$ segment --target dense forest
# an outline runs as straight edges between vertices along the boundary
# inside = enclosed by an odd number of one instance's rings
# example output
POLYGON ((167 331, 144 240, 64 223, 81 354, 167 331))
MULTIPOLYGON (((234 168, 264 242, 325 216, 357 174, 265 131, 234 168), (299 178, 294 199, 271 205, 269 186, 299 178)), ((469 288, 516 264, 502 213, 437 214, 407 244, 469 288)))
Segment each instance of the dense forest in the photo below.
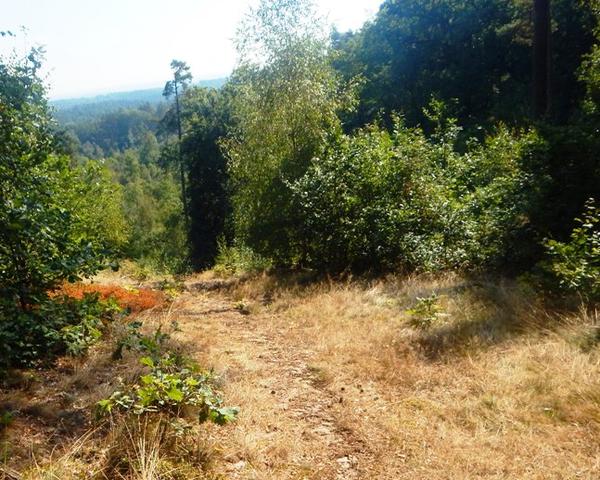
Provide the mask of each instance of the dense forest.
POLYGON ((334 271, 437 270, 451 268, 491 268, 521 274, 545 258, 544 239, 567 240, 587 201, 598 193, 596 6, 589 2, 554 0, 544 40, 537 32, 544 17, 529 1, 505 1, 384 2, 376 17, 356 32, 330 33, 317 18, 294 25, 309 7, 272 5, 262 21, 246 28, 255 33, 239 39, 239 65, 226 84, 214 89, 191 85, 191 76, 174 81, 180 86, 174 103, 144 103, 128 108, 107 107, 103 101, 55 112, 60 124, 55 136, 64 152, 81 164, 97 159, 112 171, 125 197, 124 208, 131 223, 125 254, 163 268, 204 268, 213 266, 218 255, 249 255, 273 266, 334 271), (548 51, 536 50, 543 40, 548 51))
MULTIPOLYGON (((81 354, 94 344, 118 310, 112 302, 93 295, 77 299, 63 295, 63 288, 131 260, 141 272, 180 275, 209 270, 232 276, 259 272, 308 273, 314 278, 382 278, 389 274, 448 274, 515 279, 541 295, 557 310, 594 309, 600 299, 600 7, 596 0, 384 0, 376 15, 356 31, 337 32, 318 16, 309 0, 263 0, 242 22, 236 42, 238 65, 227 80, 197 85, 186 62, 176 59, 160 99, 155 90, 128 97, 100 97, 87 103, 65 101, 50 105, 40 73, 44 55, 34 48, 26 58, 6 57, 0 63, 0 370, 42 366, 64 354, 81 354)), ((215 423, 226 423, 236 416, 211 395, 185 397, 215 423)), ((189 364, 152 353, 162 337, 159 329, 155 347, 139 346, 153 372, 188 372, 189 364)), ((133 408, 126 398, 112 395, 103 408, 133 408)), ((431 303, 423 302, 425 324, 437 315, 431 303)), ((168 401, 180 402, 178 386, 168 401)))

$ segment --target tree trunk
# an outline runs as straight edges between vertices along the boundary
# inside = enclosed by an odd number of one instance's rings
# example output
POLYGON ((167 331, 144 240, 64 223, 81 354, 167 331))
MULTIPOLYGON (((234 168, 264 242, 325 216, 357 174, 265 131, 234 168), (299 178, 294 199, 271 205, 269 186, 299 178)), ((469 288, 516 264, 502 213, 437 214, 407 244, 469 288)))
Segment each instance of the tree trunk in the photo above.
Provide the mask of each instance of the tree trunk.
POLYGON ((551 23, 550 0, 534 0, 534 39, 533 78, 533 105, 534 113, 537 118, 542 118, 548 114, 550 106, 550 79, 551 57, 550 43, 551 29, 551 23))
POLYGON ((178 138, 178 157, 180 169, 180 176, 182 195, 182 200, 184 217, 186 228, 189 232, 189 211, 187 201, 187 195, 185 178, 185 174, 183 162, 183 158, 181 149, 182 135, 182 131, 180 109, 179 99, 178 92, 178 86, 175 82, 175 89, 176 111, 177 116, 178 138))

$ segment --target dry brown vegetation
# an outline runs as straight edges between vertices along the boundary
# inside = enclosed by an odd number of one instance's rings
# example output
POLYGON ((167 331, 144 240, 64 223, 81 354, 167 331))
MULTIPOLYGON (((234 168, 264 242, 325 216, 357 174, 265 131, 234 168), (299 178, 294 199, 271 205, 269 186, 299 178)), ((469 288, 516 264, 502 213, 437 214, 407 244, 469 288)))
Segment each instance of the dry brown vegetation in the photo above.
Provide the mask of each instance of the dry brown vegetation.
POLYGON ((163 307, 167 300, 165 296, 162 292, 148 288, 127 288, 117 285, 111 285, 91 284, 78 283, 74 284, 66 284, 54 293, 57 295, 64 295, 76 299, 80 299, 89 294, 97 294, 102 299, 114 299, 120 307, 133 313, 137 313, 150 309, 163 307))
MULTIPOLYGON (((330 479, 589 479, 600 478, 600 370, 598 312, 591 309, 558 313, 549 309, 524 286, 509 280, 469 279, 454 275, 331 282, 264 276, 242 281, 221 281, 206 275, 187 280, 188 291, 178 298, 169 312, 147 314, 147 323, 178 321, 181 330, 173 339, 186 347, 202 365, 216 368, 227 404, 242 407, 238 421, 226 427, 201 426, 194 434, 193 450, 180 451, 180 465, 147 430, 122 432, 119 438, 92 429, 94 423, 87 423, 49 434, 61 421, 54 417, 42 420, 29 410, 5 432, 6 472, 18 470, 23 478, 107 478, 107 460, 117 444, 138 466, 133 478, 330 479), (407 309, 436 292, 441 313, 428 330, 412 327, 407 309)), ((56 376, 11 390, 11 400, 58 406, 60 395, 72 395, 71 408, 83 411, 108 392, 117 375, 133 375, 131 364, 110 362, 110 346, 95 348, 89 359, 50 374, 56 376)))
MULTIPOLYGON (((559 315, 548 313, 532 295, 514 282, 468 281, 455 275, 439 277, 392 278, 374 282, 320 283, 305 287, 281 284, 269 277, 241 284, 228 293, 234 301, 243 302, 251 312, 243 338, 237 342, 213 343, 206 354, 234 376, 226 388, 230 400, 242 406, 243 415, 233 433, 218 439, 226 454, 246 463, 233 478, 376 478, 388 479, 475 478, 596 478, 600 475, 598 433, 600 417, 600 384, 598 354, 592 347, 598 312, 559 315), (408 326, 406 310, 433 291, 438 293, 444 314, 430 330, 422 333, 408 326)), ((226 332, 209 331, 208 338, 221 339, 226 332)))

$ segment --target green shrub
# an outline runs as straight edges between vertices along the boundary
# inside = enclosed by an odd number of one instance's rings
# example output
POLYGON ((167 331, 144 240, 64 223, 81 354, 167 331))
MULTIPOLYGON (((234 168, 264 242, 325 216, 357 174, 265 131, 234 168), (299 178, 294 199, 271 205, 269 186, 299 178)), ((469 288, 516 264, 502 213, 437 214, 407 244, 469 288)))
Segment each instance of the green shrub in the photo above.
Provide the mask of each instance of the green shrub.
POLYGON ((58 354, 81 354, 99 335, 101 321, 107 306, 96 298, 80 300, 49 298, 48 293, 65 281, 72 281, 91 276, 110 263, 119 247, 124 243, 127 235, 119 201, 119 189, 102 166, 92 162, 85 166, 73 167, 71 159, 61 155, 53 132, 54 126, 47 104, 44 86, 38 75, 41 64, 39 51, 33 50, 24 60, 0 60, 0 236, 0 366, 29 365, 58 354))
POLYGON ((14 301, 24 310, 46 292, 65 280, 72 281, 95 273, 106 264, 110 254, 125 239, 119 230, 125 225, 114 198, 118 189, 99 165, 73 169, 70 159, 58 154, 43 84, 37 75, 41 65, 38 52, 34 51, 24 60, 6 62, 0 57, 0 156, 0 263, 0 294, 9 302, 14 301))
POLYGON ((438 294, 434 293, 427 297, 418 297, 415 306, 411 309, 407 310, 407 313, 411 315, 410 324, 413 326, 421 330, 429 330, 433 324, 437 321, 438 317, 442 315, 442 309, 438 302, 439 302, 438 294))
POLYGON ((181 417, 189 409, 195 409, 200 422, 210 421, 221 424, 234 420, 238 412, 238 408, 224 407, 222 400, 214 391, 212 385, 212 375, 207 372, 200 372, 197 366, 188 360, 183 361, 179 355, 168 353, 156 361, 149 357, 142 357, 139 362, 149 368, 149 373, 141 376, 139 382, 121 391, 116 391, 107 399, 101 400, 98 405, 101 414, 107 414, 117 410, 124 412, 131 412, 136 415, 151 413, 165 413, 175 418, 181 417))
MULTIPOLYGON (((141 329, 143 325, 142 322, 135 321, 128 324, 124 333, 117 341, 116 348, 112 356, 113 360, 121 359, 124 351, 132 351, 149 355, 152 358, 158 360, 165 347, 166 342, 170 339, 170 335, 162 332, 162 327, 160 327, 151 335, 146 335, 142 334, 141 329)), ((172 330, 176 332, 178 328, 176 323, 172 323, 172 330)))
POLYGON ((214 269, 216 273, 229 275, 233 275, 247 273, 253 273, 267 270, 272 266, 272 262, 268 259, 254 252, 251 248, 244 245, 227 246, 223 241, 219 241, 218 254, 215 261, 215 265, 214 269))
POLYGON ((554 280, 557 287, 564 291, 578 294, 584 299, 590 301, 600 300, 600 209, 595 204, 594 200, 590 199, 586 203, 584 214, 581 218, 576 219, 577 227, 573 229, 569 241, 565 242, 549 239, 544 242, 549 258, 541 265, 554 280))
POLYGON ((101 337, 106 325, 122 311, 113 300, 100 300, 97 295, 88 294, 81 301, 67 297, 45 298, 24 311, 8 299, 3 299, 0 307, 0 350, 3 354, 0 358, 0 368, 20 366, 32 366, 64 354, 81 355, 101 337))
POLYGON ((148 369, 148 373, 141 376, 137 382, 113 393, 109 398, 100 401, 97 405, 100 416, 117 412, 139 415, 159 413, 174 419, 182 418, 194 409, 200 422, 210 421, 221 424, 231 421, 237 416, 238 409, 223 406, 223 401, 213 388, 214 379, 210 372, 202 371, 195 362, 168 346, 169 334, 163 333, 160 327, 151 335, 143 335, 140 331, 141 323, 135 321, 129 325, 126 333, 118 343, 117 349, 118 355, 113 355, 114 360, 120 358, 124 349, 147 355, 141 357, 138 361, 148 369))
POLYGON ((102 336, 106 326, 109 322, 113 321, 116 316, 122 313, 121 308, 114 299, 100 300, 97 294, 91 294, 87 293, 82 300, 74 300, 66 298, 61 299, 64 303, 72 305, 71 316, 67 325, 61 328, 60 333, 60 339, 64 346, 66 353, 70 355, 77 356, 85 354, 90 346, 98 342, 102 336))
POLYGON ((373 125, 350 136, 345 136, 331 145, 323 158, 315 158, 307 173, 291 186, 303 223, 300 229, 303 261, 318 269, 341 270, 349 267, 356 270, 405 268, 427 270, 451 268, 474 268, 498 263, 513 246, 511 241, 515 233, 526 224, 529 204, 537 198, 533 183, 525 168, 530 156, 542 144, 534 132, 514 133, 503 127, 483 142, 471 140, 462 154, 456 146, 460 130, 452 120, 445 121, 430 138, 420 129, 406 128, 398 118, 392 133, 373 125))

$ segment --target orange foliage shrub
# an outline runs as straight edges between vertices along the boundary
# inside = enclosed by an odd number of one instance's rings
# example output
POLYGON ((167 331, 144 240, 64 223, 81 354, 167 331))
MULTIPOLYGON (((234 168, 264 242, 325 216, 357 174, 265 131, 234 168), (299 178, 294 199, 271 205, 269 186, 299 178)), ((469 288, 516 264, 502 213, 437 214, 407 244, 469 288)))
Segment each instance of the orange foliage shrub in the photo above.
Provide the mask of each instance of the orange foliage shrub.
POLYGON ((163 306, 167 300, 165 296, 162 292, 146 288, 134 289, 128 289, 115 285, 103 285, 76 283, 74 284, 64 284, 57 293, 59 295, 65 295, 72 298, 81 299, 87 293, 98 293, 102 299, 113 298, 122 308, 127 309, 132 313, 136 313, 153 308, 163 306))

